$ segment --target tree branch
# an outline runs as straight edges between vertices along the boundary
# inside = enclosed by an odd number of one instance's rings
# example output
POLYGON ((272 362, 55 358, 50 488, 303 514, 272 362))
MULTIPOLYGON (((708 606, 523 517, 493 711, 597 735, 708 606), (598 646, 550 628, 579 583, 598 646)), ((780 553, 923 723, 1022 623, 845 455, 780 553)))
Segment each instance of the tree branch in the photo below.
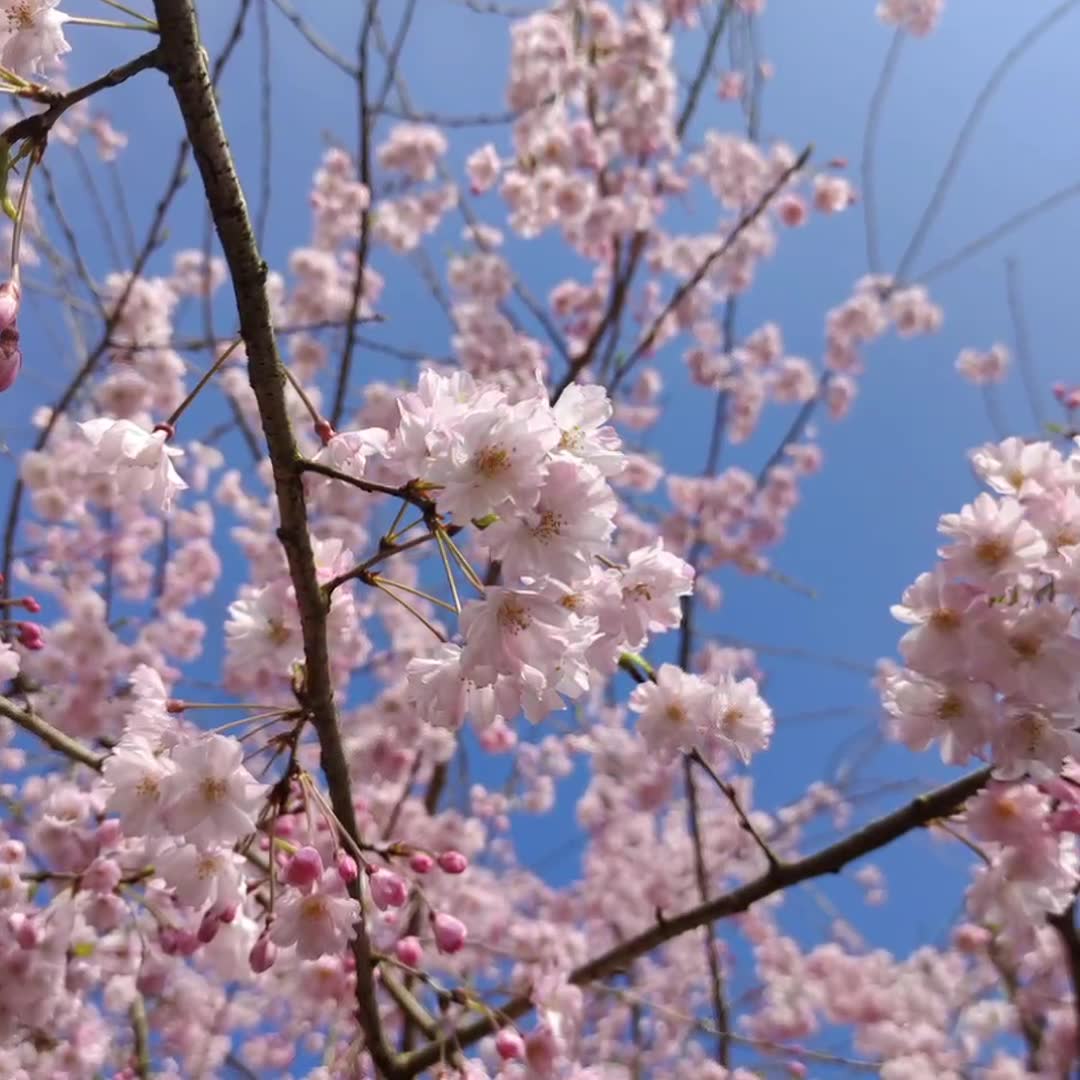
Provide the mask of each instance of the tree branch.
MULTIPOLYGON (((268 269, 260 254, 207 70, 192 0, 154 0, 161 37, 161 63, 176 97, 203 181, 205 193, 231 277, 241 332, 247 349, 249 381, 255 394, 272 467, 280 522, 278 535, 285 552, 299 610, 305 658, 303 698, 317 733, 331 804, 341 826, 354 842, 359 842, 347 763, 337 722, 326 634, 326 604, 318 582, 308 526, 299 452, 286 407, 284 383, 265 287, 268 269)), ((376 1069, 390 1078, 398 1075, 395 1057, 383 1034, 374 981, 374 965, 366 926, 360 881, 349 888, 361 905, 353 946, 356 963, 357 1018, 376 1069)))
POLYGON ((20 727, 34 735, 51 748, 65 755, 74 762, 85 765, 100 773, 105 757, 96 753, 81 743, 42 719, 29 712, 18 708, 5 698, 0 698, 0 715, 10 720, 20 727))
MULTIPOLYGON (((627 969, 634 959, 681 935, 716 920, 744 912, 756 902, 799 883, 842 871, 848 864, 941 817, 950 815, 988 782, 992 770, 984 768, 920 796, 814 854, 770 868, 757 877, 727 893, 657 924, 622 942, 571 972, 567 981, 580 987, 627 969)), ((448 1036, 399 1059, 399 1077, 413 1077, 439 1060, 450 1047, 468 1047, 506 1022, 529 1013, 534 1004, 525 993, 496 1008, 492 1015, 471 1021, 448 1036)))

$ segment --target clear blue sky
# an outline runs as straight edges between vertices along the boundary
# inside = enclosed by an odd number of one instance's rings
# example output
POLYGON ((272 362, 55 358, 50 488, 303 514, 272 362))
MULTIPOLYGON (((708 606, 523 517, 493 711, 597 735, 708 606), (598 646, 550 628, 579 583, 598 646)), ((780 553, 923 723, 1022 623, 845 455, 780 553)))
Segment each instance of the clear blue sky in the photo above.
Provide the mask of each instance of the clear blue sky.
MULTIPOLYGON (((1005 289, 1005 257, 1019 260, 1034 359, 1050 413, 1049 382, 1077 377, 1080 199, 1051 212, 932 284, 932 296, 946 311, 940 334, 906 342, 890 337, 871 349, 854 413, 841 425, 822 420, 826 470, 808 483, 775 564, 783 573, 815 590, 815 600, 776 583, 722 575, 726 603, 703 623, 706 630, 778 648, 800 647, 869 667, 881 655, 894 655, 898 629, 888 611, 908 582, 934 562, 936 518, 968 501, 975 489, 964 452, 991 436, 980 396, 952 368, 960 348, 1014 342, 1005 289)), ((952 0, 935 36, 906 43, 886 108, 879 142, 877 199, 885 267, 894 266, 935 184, 967 110, 995 64, 1050 5, 952 0)), ((913 276, 1015 213, 1080 177, 1080 142, 1072 124, 1080 83, 1075 57, 1080 25, 1079 9, 1063 20, 1013 71, 983 118, 913 276)), ((812 140, 818 161, 847 156, 856 186, 867 104, 891 37, 866 4, 845 0, 771 0, 760 28, 764 55, 777 67, 764 95, 762 133, 799 147, 812 140)), ((784 803, 876 737, 879 714, 867 674, 829 664, 765 656, 769 699, 780 721, 773 748, 754 763, 759 799, 766 809, 784 803), (834 707, 856 713, 813 720, 784 718, 834 707)), ((272 9, 273 203, 265 255, 275 268, 309 235, 308 189, 327 136, 355 143, 354 86, 317 56, 272 9)), ((847 297, 853 281, 867 271, 859 209, 786 236, 738 311, 740 333, 771 320, 780 323, 790 351, 817 360, 822 350, 824 312, 847 297)), ((452 114, 499 111, 503 106, 508 24, 446 0, 422 0, 406 52, 405 74, 418 107, 452 114)), ((938 934, 959 903, 964 859, 954 850, 911 838, 880 863, 890 871, 890 904, 874 912, 851 912, 879 943, 901 952, 938 934), (955 884, 945 895, 926 895, 925 859, 952 869, 935 879, 955 884)), ((175 153, 180 123, 159 75, 149 74, 99 100, 132 141, 120 164, 135 221, 145 227, 175 153)), ((37 307, 22 322, 26 370, 17 390, 0 399, 0 425, 13 448, 26 444, 26 406, 52 398, 75 362, 55 350, 37 307)), ((378 252, 372 263, 388 275, 378 335, 391 343, 448 352, 445 324, 418 279, 378 252)), ((676 469, 693 472, 704 458, 712 400, 686 384, 671 350, 658 358, 679 423, 663 424, 652 439, 676 469)), ((224 81, 222 108, 244 179, 257 184, 259 92, 255 35, 250 28, 224 81)), ((80 82, 149 45, 140 35, 73 27, 72 82, 80 82)), ((860 791, 891 780, 933 781, 949 774, 934 757, 885 748, 861 765, 860 791)), ((95 273, 110 268, 75 170, 60 166, 61 187, 95 273)), ((170 220, 171 244, 152 268, 163 272, 177 247, 200 247, 204 220, 194 177, 170 220)), ((358 5, 297 0, 297 5, 344 53, 352 56, 358 5)), ((573 829, 574 780, 554 820, 519 826, 525 863, 552 850, 551 836, 573 829)), ((557 245, 541 242, 517 266, 541 295, 560 275, 557 245)), ((764 460, 789 416, 777 410, 759 439, 724 458, 754 468, 764 460)), ((210 0, 201 4, 212 55, 234 16, 236 3, 210 0)), ((1034 425, 1014 373, 1002 395, 1011 431, 1031 433, 1034 425)), ((703 121, 711 126, 740 129, 739 112, 706 92, 703 121)), ((507 131, 482 129, 455 134, 454 162, 489 136, 505 148, 507 131)), ((385 358, 360 352, 357 372, 398 379, 405 368, 385 358)), ((577 847, 544 867, 558 881, 574 877, 577 847)), ((437 257, 458 240, 457 218, 431 246, 437 257)), ((497 205, 491 195, 480 210, 497 221, 497 205)), ((73 9, 101 14, 91 0, 73 9)), ((826 926, 820 914, 807 932, 826 926)))

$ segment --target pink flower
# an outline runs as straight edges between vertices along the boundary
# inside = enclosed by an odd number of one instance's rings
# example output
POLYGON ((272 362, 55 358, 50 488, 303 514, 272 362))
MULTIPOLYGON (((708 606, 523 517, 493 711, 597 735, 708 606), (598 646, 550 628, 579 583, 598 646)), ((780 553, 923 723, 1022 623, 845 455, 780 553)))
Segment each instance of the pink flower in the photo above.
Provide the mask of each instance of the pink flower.
POLYGON ((183 456, 183 451, 166 445, 166 433, 162 431, 149 432, 132 421, 99 418, 78 425, 95 450, 90 465, 93 471, 112 477, 121 496, 128 498, 146 495, 164 511, 170 511, 174 494, 188 486, 175 470, 172 459, 183 456))
POLYGON ((423 956, 423 950, 419 939, 414 936, 407 936, 398 940, 395 944, 395 955, 402 963, 414 968, 418 966, 423 956))
POLYGON ((466 171, 474 194, 481 194, 487 191, 496 183, 501 165, 498 154, 494 146, 489 143, 472 152, 466 161, 466 171))
POLYGON ((614 428, 607 424, 612 415, 612 402, 602 386, 571 383, 561 394, 552 411, 560 432, 558 451, 580 459, 595 467, 604 476, 609 478, 618 477, 625 465, 625 456, 621 449, 621 440, 614 428))
POLYGON ((444 872, 455 875, 463 873, 468 869, 468 860, 465 855, 458 851, 454 850, 449 850, 440 854, 437 861, 439 866, 444 872))
POLYGON ((962 578, 988 590, 1000 585, 1008 578, 1022 572, 1035 569, 1047 553, 1046 541, 1026 519, 1023 506, 1013 498, 996 499, 984 492, 957 514, 946 514, 940 520, 939 531, 952 538, 952 545, 939 550, 951 577, 962 578))
POLYGON ((228 848, 201 849, 191 844, 172 846, 155 858, 155 869, 172 888, 179 903, 197 909, 210 905, 222 907, 240 903, 243 896, 241 880, 242 858, 228 848))
POLYGON ((122 739, 103 765, 103 777, 110 791, 105 805, 108 812, 117 815, 125 834, 132 837, 154 835, 162 831, 164 826, 162 815, 166 804, 167 782, 175 769, 171 761, 156 756, 148 745, 140 739, 122 739))
POLYGON ((971 630, 986 606, 974 603, 981 594, 974 586, 951 580, 945 566, 939 564, 933 571, 921 574, 903 594, 902 602, 890 608, 894 617, 913 626, 900 638, 899 649, 908 665, 923 674, 938 677, 964 669, 972 641, 971 630))
POLYGON ((1066 757, 1080 762, 1080 733, 1074 730, 1077 724, 1076 713, 1058 714, 1020 700, 1006 702, 1004 711, 991 740, 995 777, 1002 780, 1015 779, 1027 774, 1036 780, 1050 779, 1058 775, 1066 757))
POLYGON ((496 405, 467 414, 454 425, 445 451, 434 457, 423 479, 442 485, 436 496, 439 507, 462 522, 495 514, 529 510, 536 502, 547 473, 546 455, 558 444, 560 434, 546 405, 526 399, 517 405, 496 405))
POLYGON ((984 353, 973 349, 965 349, 960 352, 956 361, 956 370, 973 384, 980 385, 1003 382, 1007 376, 1010 360, 1010 353, 1005 345, 996 344, 984 353))
POLYGON ((551 576, 567 584, 589 574, 596 555, 607 549, 614 527, 616 498, 602 475, 595 469, 574 460, 556 460, 551 465, 536 506, 522 514, 509 515, 485 530, 484 537, 494 557, 500 560, 507 578, 551 576))
POLYGON ((681 621, 680 599, 693 591, 694 569, 681 558, 664 550, 663 540, 659 540, 653 545, 633 551, 629 555, 627 568, 622 573, 623 616, 625 636, 632 650, 642 647, 649 632, 658 632, 676 627, 681 621))
POLYGON ((752 678, 737 680, 729 674, 719 680, 710 707, 714 717, 715 732, 723 746, 733 749, 744 763, 748 763, 753 752, 767 748, 774 726, 772 711, 759 694, 757 685, 752 678))
POLYGON ((166 781, 167 818, 172 829, 194 843, 209 846, 231 843, 254 830, 254 812, 266 787, 256 782, 242 762, 244 749, 238 740, 213 733, 189 744, 176 746, 171 755, 177 770, 166 781))
POLYGON ((886 679, 883 698, 884 707, 890 718, 890 735, 913 750, 924 751, 933 741, 940 740, 942 760, 950 764, 962 764, 985 745, 998 710, 993 688, 985 683, 955 678, 942 683, 910 672, 900 672, 886 679))
POLYGON ((690 674, 673 664, 664 664, 657 670, 655 680, 639 684, 630 695, 628 708, 641 716, 636 729, 651 750, 667 757, 673 756, 677 751, 688 750, 702 744, 708 728, 715 689, 698 675, 690 674))
POLYGON ((344 887, 336 872, 328 870, 318 888, 311 893, 287 892, 278 903, 269 938, 276 944, 283 947, 295 945, 299 955, 305 959, 315 959, 323 955, 340 952, 355 933, 355 923, 360 918, 361 908, 359 902, 343 894, 344 887))

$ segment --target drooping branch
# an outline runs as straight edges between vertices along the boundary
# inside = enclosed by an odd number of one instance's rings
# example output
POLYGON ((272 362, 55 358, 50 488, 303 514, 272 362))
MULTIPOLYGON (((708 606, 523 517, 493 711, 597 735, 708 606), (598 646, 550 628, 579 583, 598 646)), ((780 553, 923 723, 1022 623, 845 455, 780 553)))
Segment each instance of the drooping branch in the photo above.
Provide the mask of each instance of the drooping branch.
MULTIPOLYGON (((192 0, 154 0, 161 37, 161 62, 179 106, 202 179, 207 201, 229 270, 247 356, 249 380, 254 392, 271 463, 280 523, 278 535, 285 553, 299 611, 305 659, 304 702, 315 727, 332 808, 342 828, 354 842, 359 842, 349 774, 337 721, 326 632, 327 606, 317 577, 307 516, 299 452, 286 407, 284 376, 278 353, 265 286, 268 270, 260 254, 207 69, 192 0)), ((353 945, 357 968, 357 1017, 375 1067, 386 1076, 397 1075, 394 1057, 382 1030, 374 981, 374 965, 364 917, 360 883, 356 882, 349 888, 362 905, 353 945)))
MULTIPOLYGON (((988 782, 992 769, 984 768, 917 797, 900 808, 873 821, 831 845, 801 859, 780 863, 739 887, 673 917, 663 919, 650 928, 623 941, 568 974, 569 983, 582 987, 628 968, 635 959, 676 938, 711 922, 744 912, 759 901, 791 887, 825 875, 838 873, 855 860, 882 848, 906 834, 953 813, 988 782)), ((469 1047, 509 1019, 515 1019, 530 1012, 534 1004, 525 993, 496 1008, 498 1017, 488 1016, 463 1025, 447 1037, 404 1057, 399 1063, 399 1076, 412 1077, 439 1060, 448 1047, 469 1047)))

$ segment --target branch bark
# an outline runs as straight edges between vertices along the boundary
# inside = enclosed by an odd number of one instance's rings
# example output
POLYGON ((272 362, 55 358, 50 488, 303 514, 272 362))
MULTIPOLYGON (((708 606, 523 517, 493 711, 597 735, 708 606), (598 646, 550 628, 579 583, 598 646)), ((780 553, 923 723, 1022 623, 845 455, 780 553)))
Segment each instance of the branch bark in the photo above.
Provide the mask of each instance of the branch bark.
MULTIPOLYGON (((155 0, 154 6, 160 31, 161 68, 167 75, 185 125, 232 282, 242 336, 247 349, 249 381, 256 396, 260 418, 269 453, 280 520, 278 535, 284 549, 299 610, 305 658, 304 702, 320 741, 321 761, 333 810, 344 831, 359 844, 348 769, 337 721, 326 636, 327 607, 316 574, 302 479, 301 458, 286 408, 283 371, 279 359, 266 290, 267 267, 260 254, 211 83, 192 0, 155 0)), ((382 1030, 374 981, 374 964, 363 911, 360 881, 350 888, 362 905, 353 946, 357 967, 357 1018, 376 1069, 386 1077, 398 1076, 395 1058, 382 1030)))
POLYGON ((105 756, 96 753, 80 742, 29 712, 18 708, 5 698, 0 698, 0 715, 12 721, 17 725, 37 737, 51 748, 65 755, 74 762, 85 765, 100 773, 105 756))
MULTIPOLYGON (((909 832, 955 812, 988 782, 992 770, 985 768, 917 797, 893 812, 880 817, 833 844, 809 856, 771 868, 740 887, 661 922, 616 945, 570 973, 568 980, 572 985, 583 986, 629 968, 633 960, 675 938, 714 921, 744 912, 758 901, 800 883, 840 871, 855 860, 885 846, 909 832)), ((415 1076, 436 1062, 452 1047, 466 1048, 508 1021, 526 1015, 534 1006, 528 994, 522 994, 493 1009, 491 1014, 463 1025, 447 1036, 400 1059, 398 1075, 404 1078, 415 1076)))

